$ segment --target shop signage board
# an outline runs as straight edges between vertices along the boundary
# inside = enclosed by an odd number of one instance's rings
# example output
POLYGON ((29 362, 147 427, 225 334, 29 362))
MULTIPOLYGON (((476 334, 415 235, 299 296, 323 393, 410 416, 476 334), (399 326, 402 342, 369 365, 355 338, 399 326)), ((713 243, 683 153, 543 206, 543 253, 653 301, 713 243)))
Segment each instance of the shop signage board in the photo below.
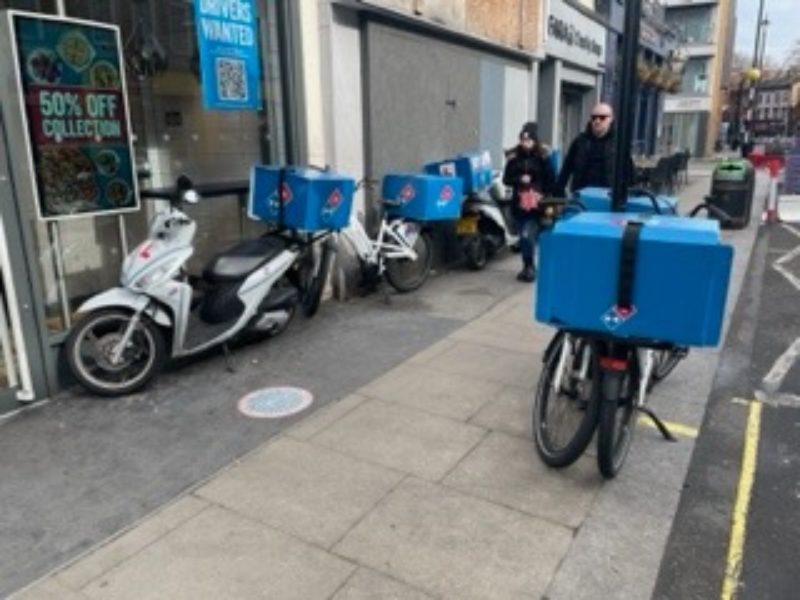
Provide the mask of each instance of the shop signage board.
POLYGON ((139 206, 134 167, 132 140, 119 30, 115 26, 71 19, 8 11, 13 53, 30 165, 40 219, 51 220, 135 211, 139 206))
POLYGON ((254 0, 195 0, 195 18, 200 58, 204 108, 211 110, 259 110, 261 106, 260 65, 259 58, 257 8, 254 0))
POLYGON ((604 69, 606 57, 606 45, 607 31, 605 27, 582 13, 562 0, 551 0, 546 26, 546 50, 549 55, 560 58, 568 62, 593 70, 604 69))

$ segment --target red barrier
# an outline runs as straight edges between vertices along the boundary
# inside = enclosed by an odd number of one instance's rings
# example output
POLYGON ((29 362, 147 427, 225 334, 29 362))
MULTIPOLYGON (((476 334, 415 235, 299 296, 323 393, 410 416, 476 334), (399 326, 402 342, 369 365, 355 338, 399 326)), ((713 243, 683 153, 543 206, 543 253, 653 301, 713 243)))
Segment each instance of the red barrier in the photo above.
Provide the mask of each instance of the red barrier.
POLYGON ((770 164, 777 163, 779 166, 779 170, 783 169, 785 165, 785 156, 777 154, 763 154, 751 153, 747 158, 756 169, 765 168, 770 168, 770 164))

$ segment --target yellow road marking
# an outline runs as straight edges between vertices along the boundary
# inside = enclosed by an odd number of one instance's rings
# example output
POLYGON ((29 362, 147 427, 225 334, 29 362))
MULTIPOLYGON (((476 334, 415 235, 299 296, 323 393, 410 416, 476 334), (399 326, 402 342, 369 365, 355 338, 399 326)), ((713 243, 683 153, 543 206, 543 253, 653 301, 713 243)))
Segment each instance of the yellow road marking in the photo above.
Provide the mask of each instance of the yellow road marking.
POLYGON ((743 450, 741 469, 732 519, 731 533, 726 563, 725 575, 721 595, 721 600, 730 600, 735 597, 741 573, 748 513, 752 490, 755 477, 762 410, 763 404, 759 402, 751 402, 749 406, 748 417, 743 450))
MULTIPOLYGON (((698 429, 679 423, 668 421, 662 421, 672 433, 680 435, 684 437, 695 439, 698 435, 698 429)), ((645 414, 639 416, 639 424, 655 429, 657 429, 656 424, 645 414)))

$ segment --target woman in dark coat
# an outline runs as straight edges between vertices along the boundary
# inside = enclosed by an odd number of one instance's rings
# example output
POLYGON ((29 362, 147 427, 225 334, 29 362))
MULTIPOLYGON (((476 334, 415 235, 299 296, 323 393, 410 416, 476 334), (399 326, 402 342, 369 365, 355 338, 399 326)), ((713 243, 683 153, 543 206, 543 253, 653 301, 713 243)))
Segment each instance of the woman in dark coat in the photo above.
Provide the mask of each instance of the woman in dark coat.
POLYGON ((555 174, 547 157, 547 150, 539 143, 536 123, 529 122, 524 125, 520 133, 518 146, 509 154, 503 177, 504 184, 512 188, 512 212, 518 225, 523 266, 522 270, 517 276, 518 281, 534 282, 536 272, 535 265, 535 244, 538 236, 540 220, 539 203, 542 197, 552 193, 555 183, 555 174))

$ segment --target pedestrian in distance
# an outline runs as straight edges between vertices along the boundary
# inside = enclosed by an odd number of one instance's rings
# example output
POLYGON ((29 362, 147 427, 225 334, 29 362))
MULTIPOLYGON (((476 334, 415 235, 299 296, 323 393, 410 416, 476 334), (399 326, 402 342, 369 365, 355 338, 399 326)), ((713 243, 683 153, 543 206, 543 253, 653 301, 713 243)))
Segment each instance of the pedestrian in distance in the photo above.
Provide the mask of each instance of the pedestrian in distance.
POLYGON ((522 127, 517 147, 508 154, 502 182, 512 188, 512 213, 518 226, 523 267, 517 277, 518 281, 533 282, 536 274, 535 263, 535 247, 540 225, 539 203, 543 197, 552 193, 555 180, 555 175, 547 155, 549 151, 539 142, 536 122, 528 122, 522 127))
MULTIPOLYGON (((565 197, 568 183, 573 193, 587 187, 611 188, 616 158, 614 116, 612 107, 605 103, 599 103, 592 109, 590 121, 585 131, 579 134, 571 144, 556 183, 555 190, 557 196, 565 197)), ((625 158, 629 164, 628 185, 632 184, 635 171, 630 151, 625 158)))

